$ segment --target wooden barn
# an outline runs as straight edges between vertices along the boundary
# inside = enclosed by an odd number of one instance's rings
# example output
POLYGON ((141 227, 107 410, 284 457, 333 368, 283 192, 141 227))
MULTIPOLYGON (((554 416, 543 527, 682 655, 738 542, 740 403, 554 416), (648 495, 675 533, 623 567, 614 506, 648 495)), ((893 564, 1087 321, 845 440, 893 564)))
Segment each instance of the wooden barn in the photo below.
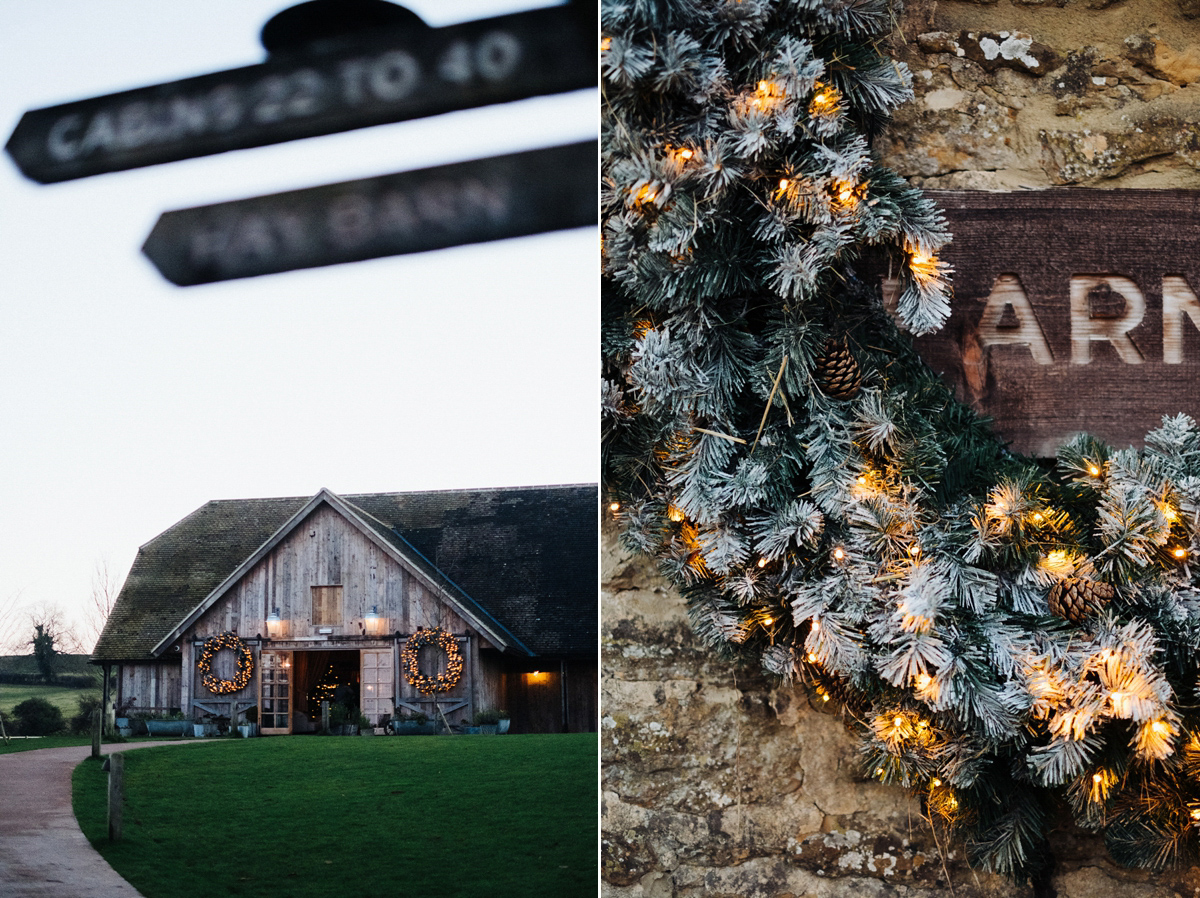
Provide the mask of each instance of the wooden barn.
POLYGON ((311 732, 319 725, 321 699, 352 704, 374 724, 396 712, 443 713, 452 725, 471 720, 478 709, 505 709, 511 716, 511 732, 593 731, 598 721, 597 490, 589 485, 336 496, 326 489, 311 497, 211 501, 141 547, 92 656, 92 662, 116 673, 112 704, 131 713, 182 713, 193 719, 256 708, 263 734, 311 732), (420 693, 412 681, 441 676, 443 691, 420 693))

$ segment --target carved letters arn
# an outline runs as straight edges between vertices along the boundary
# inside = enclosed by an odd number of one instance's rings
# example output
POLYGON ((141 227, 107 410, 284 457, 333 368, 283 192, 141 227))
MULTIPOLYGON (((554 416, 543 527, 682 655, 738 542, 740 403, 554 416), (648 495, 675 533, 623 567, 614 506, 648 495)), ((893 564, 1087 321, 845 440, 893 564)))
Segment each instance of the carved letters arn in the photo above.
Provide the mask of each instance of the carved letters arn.
POLYGON ((942 256, 953 269, 954 298, 951 317, 941 332, 915 340, 920 353, 962 399, 993 420, 996 432, 1017 451, 1048 457, 1075 433, 1086 430, 1117 446, 1137 444, 1168 415, 1183 413, 1200 417, 1200 191, 1057 189, 1003 193, 929 191, 944 211, 953 239, 942 256))
MULTIPOLYGON (((1118 358, 1126 364, 1142 364, 1146 359, 1129 335, 1143 320, 1147 308, 1144 294, 1132 279, 1118 275, 1076 275, 1070 278, 1070 306, 1071 364, 1085 365, 1092 361, 1092 342, 1105 342, 1112 346, 1118 358), (1094 315, 1089 298, 1096 289, 1104 287, 1124 300, 1124 312, 1116 317, 1094 315)), ((1026 346, 1036 364, 1048 365, 1056 361, 1038 316, 1017 275, 1005 274, 998 277, 986 301, 978 326, 978 338, 982 348, 1000 345, 1026 346)), ((1183 276, 1163 276, 1162 281, 1162 359, 1165 364, 1181 364, 1183 360, 1183 330, 1185 317, 1200 331, 1200 299, 1183 276)))

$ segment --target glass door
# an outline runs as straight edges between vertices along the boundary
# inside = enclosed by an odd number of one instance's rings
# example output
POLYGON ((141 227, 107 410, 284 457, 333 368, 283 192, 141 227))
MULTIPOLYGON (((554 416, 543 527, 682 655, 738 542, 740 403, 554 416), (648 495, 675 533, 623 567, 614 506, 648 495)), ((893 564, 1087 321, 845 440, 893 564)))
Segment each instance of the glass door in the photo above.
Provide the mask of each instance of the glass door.
POLYGON ((383 650, 362 650, 361 665, 361 710, 373 726, 377 725, 381 718, 390 716, 393 710, 392 699, 395 692, 392 659, 392 649, 383 650))
POLYGON ((263 652, 261 657, 260 708, 259 722, 260 730, 264 735, 277 734, 287 734, 291 731, 290 698, 290 688, 292 652, 263 652))

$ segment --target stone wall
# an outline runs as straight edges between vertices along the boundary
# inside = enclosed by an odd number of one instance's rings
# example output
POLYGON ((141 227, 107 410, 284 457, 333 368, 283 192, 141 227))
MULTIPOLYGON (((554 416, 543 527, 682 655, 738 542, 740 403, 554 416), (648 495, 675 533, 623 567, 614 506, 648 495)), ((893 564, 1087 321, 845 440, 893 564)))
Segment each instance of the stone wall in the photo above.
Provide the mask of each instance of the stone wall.
POLYGON ((1101 187, 1200 188, 1200 0, 910 0, 902 14, 892 49, 913 71, 916 101, 900 111, 894 126, 877 145, 888 164, 920 186, 1003 190, 1070 185, 1101 187))
MULTIPOLYGON (((1033 893, 999 877, 973 872, 965 865, 961 848, 936 835, 905 791, 866 780, 859 774, 854 741, 838 717, 810 704, 802 690, 773 684, 755 670, 715 660, 692 636, 682 598, 661 579, 647 560, 620 548, 613 525, 604 528, 602 556, 602 895, 607 898, 1024 898, 1033 893)), ((1200 869, 1156 876, 1118 868, 1107 859, 1101 839, 1066 827, 1056 834, 1054 849, 1059 864, 1053 882, 1058 898, 1166 898, 1200 895, 1200 869)))

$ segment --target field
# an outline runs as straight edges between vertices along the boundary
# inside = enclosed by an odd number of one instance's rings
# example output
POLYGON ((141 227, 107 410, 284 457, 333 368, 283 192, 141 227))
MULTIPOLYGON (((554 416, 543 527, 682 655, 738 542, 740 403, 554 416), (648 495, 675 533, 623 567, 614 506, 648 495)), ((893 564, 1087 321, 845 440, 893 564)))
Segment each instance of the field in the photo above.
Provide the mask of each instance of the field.
MULTIPOLYGON (((98 688, 100 684, 101 674, 99 668, 88 663, 89 654, 61 654, 56 657, 54 668, 56 674, 90 675, 94 677, 98 688)), ((36 675, 40 673, 34 655, 18 655, 0 656, 0 674, 8 673, 36 675)))
MULTIPOLYGON (((11 726, 11 710, 24 700, 35 696, 43 698, 60 709, 66 721, 78 713, 78 702, 81 695, 99 695, 102 687, 102 678, 98 669, 88 664, 88 655, 63 655, 56 658, 55 673, 75 676, 90 676, 94 678, 94 686, 84 688, 57 685, 19 684, 0 682, 0 712, 4 717, 6 726, 11 726)), ((0 679, 5 673, 33 677, 39 673, 35 658, 31 655, 17 656, 0 656, 0 679)))
POLYGON ((57 686, 13 685, 0 683, 0 711, 4 716, 6 724, 11 720, 11 711, 19 703, 31 697, 41 697, 60 708, 66 721, 78 713, 78 698, 83 695, 100 695, 100 688, 84 689, 57 686))
POLYGON ((316 898, 349 893, 366 898, 405 894, 428 896, 486 895, 490 898, 569 898, 596 895, 598 876, 597 736, 593 734, 427 737, 275 737, 143 750, 127 755, 124 841, 110 845, 105 838, 105 777, 98 762, 81 762, 74 774, 74 807, 83 831, 110 864, 148 898, 199 898, 215 894, 316 898))

